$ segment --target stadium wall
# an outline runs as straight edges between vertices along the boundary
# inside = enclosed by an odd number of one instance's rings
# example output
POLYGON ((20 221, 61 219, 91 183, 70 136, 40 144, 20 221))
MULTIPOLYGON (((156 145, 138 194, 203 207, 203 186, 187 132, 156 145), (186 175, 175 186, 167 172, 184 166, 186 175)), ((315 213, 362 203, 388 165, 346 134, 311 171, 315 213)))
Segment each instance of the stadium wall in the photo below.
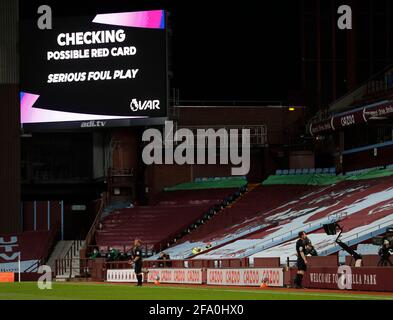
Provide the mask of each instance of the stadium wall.
MULTIPOLYGON (((188 284, 201 284, 206 282, 206 276, 205 272, 201 269, 186 269, 151 269, 147 275, 146 282, 153 283, 158 280, 161 283, 188 284)), ((118 282, 122 283, 127 282, 137 282, 136 276, 134 270, 128 269, 115 269, 107 271, 106 280, 108 282, 118 282)))
POLYGON ((138 147, 138 138, 136 133, 131 129, 117 129, 112 131, 111 137, 112 143, 112 167, 117 170, 128 169, 132 168, 136 169, 138 165, 138 158, 137 153, 138 147))
MULTIPOLYGON (((278 258, 261 259, 258 264, 254 263, 253 267, 249 266, 248 258, 242 259, 231 259, 224 264, 225 260, 170 260, 171 267, 158 268, 157 264, 163 261, 144 261, 145 281, 151 283, 158 280, 162 283, 193 284, 228 286, 243 286, 247 287, 260 286, 264 283, 271 287, 292 287, 297 268, 278 266, 278 258)), ((304 283, 305 288, 340 290, 338 283, 348 284, 345 290, 362 291, 370 291, 393 292, 393 267, 376 267, 372 264, 356 268, 349 265, 338 266, 338 256, 322 256, 318 257, 310 257, 310 265, 304 278, 304 283)), ((134 270, 130 268, 128 262, 121 261, 117 262, 107 262, 102 258, 92 260, 92 269, 93 281, 122 282, 136 282, 134 270)))
POLYGON ((344 170, 347 172, 349 171, 358 170, 366 168, 382 166, 389 165, 393 163, 393 146, 387 146, 382 148, 377 148, 376 153, 374 153, 374 148, 354 153, 346 154, 343 157, 344 170))
POLYGON ((224 177, 231 176, 231 165, 166 165, 152 165, 146 168, 146 182, 149 188, 149 199, 153 200, 157 194, 163 190, 164 188, 186 182, 191 182, 195 180, 195 178, 212 177, 224 177))
MULTIPOLYGON (((145 275, 145 282, 153 283, 157 281, 161 283, 176 284, 190 284, 201 285, 205 284, 213 286, 230 286, 259 287, 264 283, 270 287, 285 287, 292 286, 292 282, 296 275, 297 270, 295 267, 288 270, 281 268, 166 268, 147 268, 145 275)), ((375 267, 368 267, 352 268, 344 265, 346 271, 342 271, 336 266, 334 267, 310 267, 303 280, 303 284, 306 288, 315 289, 351 290, 356 291, 393 292, 393 268, 375 267), (345 288, 339 285, 341 283, 345 288)), ((131 283, 136 282, 136 277, 133 269, 110 269, 103 274, 104 278, 94 280, 99 281, 125 283, 131 283)))
MULTIPOLYGON (((223 165, 218 164, 214 165, 175 165, 151 165, 146 167, 145 174, 145 180, 146 184, 149 188, 149 197, 150 201, 154 200, 157 194, 161 192, 164 188, 174 186, 181 183, 191 182, 198 178, 221 177, 230 177, 233 164, 223 165)), ((268 175, 273 174, 276 167, 272 161, 267 149, 262 150, 252 150, 250 157, 250 171, 247 176, 247 181, 250 183, 259 183, 265 179, 268 175)))
MULTIPOLYGON (((373 267, 349 268, 345 274, 338 271, 338 267, 310 267, 307 272, 303 280, 303 284, 306 288, 319 289, 338 289, 338 283, 341 282, 346 285, 348 290, 363 291, 370 291, 393 292, 393 268, 379 267, 373 267)), ((297 269, 291 269, 291 279, 294 279, 297 269)))
POLYGON ((19 114, 19 88, 18 84, 19 80, 18 61, 19 56, 17 48, 18 34, 18 0, 2 0, 0 4, 0 45, 0 117, 1 121, 0 132, 0 204, 1 208, 0 215, 0 233, 13 233, 21 231, 20 210, 20 139, 19 114))
POLYGON ((291 136, 295 136, 304 131, 305 120, 305 110, 301 107, 295 108, 295 111, 289 111, 287 106, 237 106, 179 106, 179 126, 186 127, 200 127, 204 126, 208 127, 221 126, 259 126, 268 124, 267 131, 268 145, 279 145, 288 143, 291 136))
POLYGON ((310 151, 294 151, 289 153, 289 169, 294 169, 315 168, 315 159, 314 152, 310 151))
POLYGON ((21 205, 21 223, 23 226, 23 232, 40 231, 49 231, 53 232, 57 240, 79 240, 84 239, 90 228, 94 220, 98 210, 97 205, 97 201, 69 201, 52 200, 48 201, 24 201, 21 205))
POLYGON ((61 205, 61 201, 27 201, 23 203, 21 210, 23 227, 23 231, 37 231, 52 230, 59 231, 61 227, 62 214, 61 205))
MULTIPOLYGON (((201 284, 224 286, 260 286, 263 281, 273 287, 283 287, 284 283, 284 274, 282 268, 268 268, 216 269, 184 268, 155 268, 149 269, 145 281, 151 283, 158 281, 161 283, 176 284, 201 284)), ((136 278, 134 270, 130 269, 114 269, 107 270, 106 279, 107 282, 118 282, 123 283, 132 282, 136 282, 136 278)))

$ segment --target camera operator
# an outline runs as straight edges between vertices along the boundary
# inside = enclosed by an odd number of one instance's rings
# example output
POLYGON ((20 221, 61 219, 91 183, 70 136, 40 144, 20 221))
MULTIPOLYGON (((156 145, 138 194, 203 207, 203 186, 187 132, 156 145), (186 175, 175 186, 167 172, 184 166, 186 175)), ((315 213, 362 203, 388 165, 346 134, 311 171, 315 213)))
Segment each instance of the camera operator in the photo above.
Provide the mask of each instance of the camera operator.
POLYGON ((380 259, 378 263, 378 266, 393 266, 392 261, 391 263, 390 257, 393 252, 392 248, 391 248, 389 240, 385 239, 383 241, 382 247, 380 248, 378 253, 380 257, 380 259))

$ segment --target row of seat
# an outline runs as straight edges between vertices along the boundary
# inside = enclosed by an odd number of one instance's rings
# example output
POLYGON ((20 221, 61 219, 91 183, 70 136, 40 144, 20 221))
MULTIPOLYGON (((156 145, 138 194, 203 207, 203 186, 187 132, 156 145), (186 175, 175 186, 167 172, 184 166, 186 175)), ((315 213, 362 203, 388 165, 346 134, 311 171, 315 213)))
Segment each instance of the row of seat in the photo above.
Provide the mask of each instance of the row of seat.
POLYGON ((237 188, 227 188, 225 189, 212 189, 190 190, 184 190, 163 192, 158 195, 154 202, 154 206, 165 206, 184 205, 207 204, 214 204, 218 202, 223 200, 227 196, 235 192, 237 188))
MULTIPOLYGON (((332 167, 330 168, 314 168, 292 169, 280 169, 276 170, 275 174, 278 175, 297 175, 318 174, 330 174, 335 175, 336 173, 336 168, 332 167)), ((393 164, 390 165, 375 167, 368 168, 356 170, 351 171, 346 173, 348 176, 361 174, 366 173, 373 170, 382 169, 393 169, 393 164)))
MULTIPOLYGON (((376 170, 381 170, 386 168, 383 166, 379 166, 377 167, 368 168, 364 169, 354 170, 346 173, 346 175, 350 176, 364 174, 371 171, 376 170)), ((393 169, 393 164, 392 165, 388 165, 387 164, 386 169, 393 169)))
POLYGON ((283 186, 259 186, 246 194, 231 207, 225 209, 214 217, 207 223, 203 225, 181 240, 182 243, 187 241, 194 242, 202 241, 207 243, 215 238, 225 237, 227 235, 235 233, 237 229, 241 227, 242 223, 248 220, 253 219, 261 213, 275 208, 281 204, 292 199, 297 195, 299 195, 312 188, 312 187, 299 185, 293 186, 283 186))
MULTIPOLYGON (((232 177, 201 177, 199 178, 195 178, 195 182, 215 181, 229 180, 234 178, 232 177)), ((237 179, 242 179, 246 180, 246 176, 238 176, 237 179)))
MULTIPOLYGON (((311 190, 299 196, 294 196, 292 200, 272 210, 268 210, 254 219, 244 223, 241 228, 257 226, 270 225, 269 227, 253 233, 241 239, 209 252, 209 258, 214 259, 220 259, 230 255, 240 257, 244 254, 253 255, 260 257, 280 257, 282 261, 294 253, 294 241, 284 245, 285 241, 291 241, 297 237, 297 233, 301 230, 307 231, 318 252, 324 253, 327 249, 331 250, 334 246, 334 237, 328 238, 321 225, 339 218, 344 231, 342 237, 343 241, 350 239, 358 241, 358 234, 365 234, 369 231, 368 237, 372 237, 380 229, 392 223, 393 219, 393 208, 392 204, 393 190, 393 177, 384 177, 384 178, 365 180, 345 181, 327 186, 316 186, 311 190), (271 251, 268 247, 272 246, 271 251), (343 213, 346 215, 337 215, 343 213)), ((197 258, 204 259, 207 257, 202 255, 197 258)))
POLYGON ((313 168, 293 169, 283 169, 285 170, 280 169, 276 170, 276 175, 297 175, 316 174, 329 174, 334 175, 336 174, 336 170, 333 166, 332 168, 313 168))
POLYGON ((172 239, 182 232, 199 219, 211 208, 233 193, 235 189, 214 189, 212 190, 198 190, 176 191, 165 192, 156 199, 155 205, 120 209, 112 213, 103 219, 101 230, 97 230, 96 235, 96 243, 101 248, 110 246, 119 248, 131 245, 133 239, 138 238, 146 245, 150 248, 155 248, 164 241, 172 239))

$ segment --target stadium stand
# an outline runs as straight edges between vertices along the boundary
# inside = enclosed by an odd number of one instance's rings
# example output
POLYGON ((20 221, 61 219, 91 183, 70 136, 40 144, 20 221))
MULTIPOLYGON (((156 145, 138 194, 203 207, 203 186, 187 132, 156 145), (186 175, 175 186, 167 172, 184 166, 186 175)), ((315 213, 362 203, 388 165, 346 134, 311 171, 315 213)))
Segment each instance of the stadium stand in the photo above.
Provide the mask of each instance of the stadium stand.
POLYGON ((311 186, 300 185, 276 186, 256 186, 249 188, 249 191, 233 204, 216 215, 206 223, 184 238, 176 246, 165 250, 174 258, 185 258, 192 255, 192 249, 195 247, 205 248, 207 244, 211 244, 213 248, 224 244, 247 235, 251 232, 265 228, 266 224, 253 224, 258 215, 266 210, 272 209, 304 193, 305 191, 314 188, 311 186))
POLYGON ((138 238, 145 244, 148 255, 165 247, 167 243, 186 234, 196 227, 195 223, 200 222, 206 214, 213 208, 221 205, 224 200, 233 195, 239 190, 238 186, 244 185, 246 181, 244 179, 229 179, 223 183, 221 180, 217 180, 204 182, 196 182, 185 185, 179 185, 164 192, 157 197, 154 205, 148 206, 141 206, 133 208, 125 208, 113 211, 112 213, 104 218, 102 222, 103 228, 96 231, 96 242, 102 251, 107 251, 110 246, 119 250, 128 251, 132 245, 133 239, 138 238), (201 189, 202 183, 205 189, 201 189))
POLYGON ((279 222, 281 226, 253 234, 246 238, 218 249, 197 257, 201 259, 205 258, 243 257, 247 256, 258 257, 280 257, 283 264, 287 257, 294 259, 294 246, 298 231, 303 230, 307 232, 314 246, 320 255, 329 255, 338 252, 341 248, 334 243, 335 236, 327 236, 321 228, 323 224, 339 219, 344 231, 341 240, 351 246, 358 244, 378 235, 385 233, 386 229, 393 224, 393 208, 390 203, 393 192, 392 184, 393 179, 391 177, 371 180, 351 181, 345 181, 302 197, 299 201, 266 213, 266 221, 279 222))
POLYGON ((221 259, 250 257, 280 257, 283 264, 287 257, 294 257, 294 241, 299 231, 303 230, 310 234, 310 238, 321 255, 333 254, 341 250, 334 242, 335 237, 328 237, 322 230, 322 225, 339 219, 344 227, 342 240, 352 246, 363 242, 374 236, 384 233, 393 223, 393 207, 390 200, 393 195, 392 181, 392 170, 373 169, 356 175, 344 176, 335 176, 316 174, 308 177, 299 175, 280 177, 275 176, 268 179, 261 186, 251 190, 232 206, 224 210, 204 225, 183 239, 181 243, 166 250, 173 257, 181 259, 192 256, 192 250, 195 246, 203 247, 208 243, 212 243, 212 248, 198 255, 193 259, 221 259))
POLYGON ((134 205, 130 202, 116 201, 112 201, 108 206, 107 205, 103 211, 102 215, 102 219, 103 218, 110 214, 110 213, 114 211, 132 207, 134 205))

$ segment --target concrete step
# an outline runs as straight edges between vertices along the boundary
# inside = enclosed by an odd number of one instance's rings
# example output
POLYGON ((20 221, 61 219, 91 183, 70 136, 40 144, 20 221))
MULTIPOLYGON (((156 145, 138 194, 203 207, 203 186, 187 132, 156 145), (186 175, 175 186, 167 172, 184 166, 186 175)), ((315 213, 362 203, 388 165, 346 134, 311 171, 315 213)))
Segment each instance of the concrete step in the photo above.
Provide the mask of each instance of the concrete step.
POLYGON ((55 281, 58 282, 65 282, 69 281, 70 277, 69 279, 69 274, 68 276, 66 275, 62 276, 56 276, 55 281))
POLYGON ((92 282, 94 281, 90 278, 81 277, 79 278, 80 277, 77 277, 69 279, 69 282, 92 282))
POLYGON ((65 272, 62 274, 58 274, 57 276, 60 282, 65 278, 69 279, 70 266, 72 269, 72 276, 79 275, 80 262, 79 257, 80 259, 79 250, 84 246, 84 241, 78 243, 78 245, 76 241, 60 241, 56 246, 48 262, 54 271, 56 264, 56 260, 60 260, 66 258, 67 253, 69 253, 71 249, 74 254, 72 257, 72 261, 66 260, 71 263, 71 266, 67 264, 63 270, 57 270, 65 272), (79 247, 76 247, 74 251, 73 246, 79 245, 79 247))
POLYGON ((73 242, 74 241, 59 241, 56 245, 49 259, 46 264, 50 266, 52 269, 53 271, 55 268, 56 260, 64 258, 64 257, 71 247, 73 242))
MULTIPOLYGON (((61 274, 56 276, 56 279, 62 280, 65 279, 70 279, 70 275, 69 272, 65 272, 67 273, 61 274)), ((79 272, 77 272, 73 270, 72 273, 71 279, 72 278, 73 278, 80 275, 79 272)))

